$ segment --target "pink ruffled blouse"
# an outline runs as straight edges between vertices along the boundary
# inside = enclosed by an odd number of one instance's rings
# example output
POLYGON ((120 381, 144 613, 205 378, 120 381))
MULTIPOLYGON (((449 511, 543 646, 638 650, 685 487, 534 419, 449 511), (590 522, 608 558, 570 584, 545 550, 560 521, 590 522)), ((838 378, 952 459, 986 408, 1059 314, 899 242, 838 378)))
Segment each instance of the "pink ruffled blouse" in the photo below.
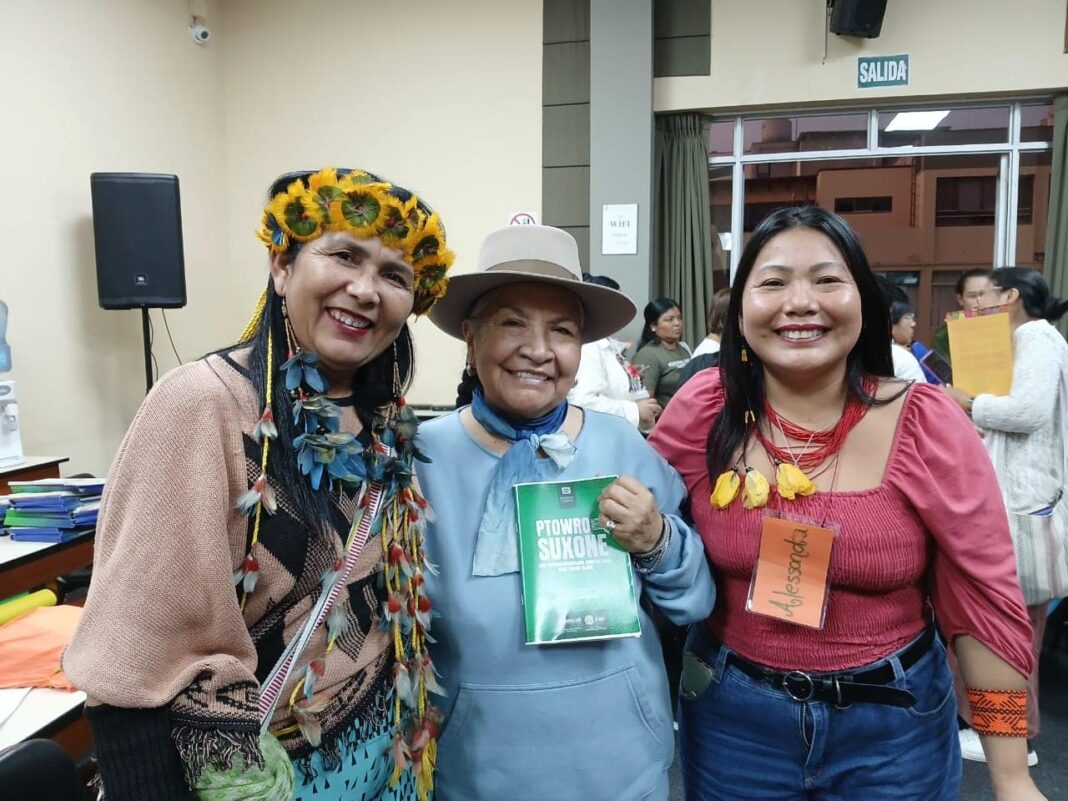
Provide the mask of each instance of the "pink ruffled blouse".
POLYGON ((681 474, 690 493, 692 514, 705 545, 717 584, 717 604, 707 623, 714 637, 748 659, 774 668, 819 671, 845 670, 874 662, 898 650, 919 634, 929 619, 932 604, 939 627, 950 641, 958 635, 972 635, 1026 676, 1032 671, 1031 628, 1018 583, 1007 517, 990 460, 970 421, 956 404, 933 386, 914 384, 908 392, 880 486, 868 490, 823 492, 793 501, 777 501, 784 513, 837 525, 829 572, 830 589, 824 629, 818 630, 747 612, 745 606, 759 547, 764 510, 745 510, 740 498, 722 511, 711 506, 712 483, 706 464, 706 442, 712 423, 725 402, 718 370, 706 370, 689 380, 666 408, 649 441, 681 474))

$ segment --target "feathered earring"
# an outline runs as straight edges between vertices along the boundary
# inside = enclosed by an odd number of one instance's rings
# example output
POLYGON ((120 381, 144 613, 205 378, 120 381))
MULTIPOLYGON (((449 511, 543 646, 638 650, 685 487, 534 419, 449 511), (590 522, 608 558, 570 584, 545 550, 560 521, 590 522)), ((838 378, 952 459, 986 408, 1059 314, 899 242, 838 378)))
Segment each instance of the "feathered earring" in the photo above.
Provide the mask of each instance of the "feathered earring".
POLYGON ((240 497, 236 503, 237 508, 254 519, 248 551, 241 565, 233 574, 234 583, 241 588, 240 609, 244 610, 248 596, 255 589, 259 576, 260 566, 254 554, 254 549, 258 543, 263 510, 273 515, 277 509, 275 494, 267 476, 267 467, 271 441, 277 438, 278 434, 271 407, 273 388, 274 354, 274 333, 268 328, 267 337, 267 371, 263 412, 252 433, 252 437, 262 444, 260 474, 249 490, 240 497))
POLYGON ((287 353, 290 358, 298 352, 300 348, 295 336, 289 316, 285 297, 281 297, 281 309, 287 342, 287 353))

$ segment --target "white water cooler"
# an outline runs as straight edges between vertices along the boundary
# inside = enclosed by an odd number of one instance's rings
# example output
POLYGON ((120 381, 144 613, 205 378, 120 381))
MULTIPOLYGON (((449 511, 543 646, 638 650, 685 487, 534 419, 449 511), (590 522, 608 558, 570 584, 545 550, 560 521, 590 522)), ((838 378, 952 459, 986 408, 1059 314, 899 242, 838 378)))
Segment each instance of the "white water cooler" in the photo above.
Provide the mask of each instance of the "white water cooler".
POLYGON ((0 466, 17 464, 23 461, 23 453, 19 427, 19 420, 15 381, 0 381, 0 466))

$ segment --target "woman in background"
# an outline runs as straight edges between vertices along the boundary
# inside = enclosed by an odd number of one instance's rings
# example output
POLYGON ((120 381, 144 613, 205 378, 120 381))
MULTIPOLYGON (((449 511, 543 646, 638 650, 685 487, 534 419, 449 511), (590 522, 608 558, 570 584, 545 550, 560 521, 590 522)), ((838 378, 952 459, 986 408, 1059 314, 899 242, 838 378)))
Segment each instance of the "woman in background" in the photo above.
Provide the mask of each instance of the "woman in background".
POLYGON ((650 395, 664 408, 678 388, 680 381, 680 370, 691 358, 692 350, 682 339, 682 317, 680 308, 674 300, 662 297, 648 303, 644 310, 645 325, 640 338, 638 349, 631 362, 642 371, 642 380, 650 395))
POLYGON ((711 302, 706 320, 706 325, 708 333, 695 349, 692 358, 680 371, 679 389, 695 374, 703 369, 718 366, 720 357, 720 342, 725 327, 727 310, 729 305, 730 289, 721 289, 714 294, 711 302))
MULTIPOLYGON (((645 432, 650 431, 662 410, 656 399, 648 396, 636 371, 626 360, 624 352, 628 344, 608 336, 582 345, 580 361, 573 388, 568 393, 568 400, 577 406, 623 417, 640 430, 645 432)), ((619 283, 608 276, 583 275, 584 282, 619 290, 619 283)))
MULTIPOLYGON (((1044 277, 1030 268, 1007 268, 993 271, 993 304, 1008 306, 1014 353, 1013 375, 1009 396, 982 394, 972 397, 956 387, 945 386, 945 392, 971 414, 974 425, 983 431, 984 442, 994 464, 1002 494, 1012 525, 1020 530, 1017 536, 1029 537, 1028 517, 1049 517, 1062 539, 1068 522, 1068 477, 1065 473, 1065 450, 1068 444, 1068 343, 1052 324, 1068 312, 1068 299, 1054 298, 1044 277)), ((1035 594, 1038 590, 1025 574, 1019 575, 1033 628, 1032 651, 1036 661, 1028 682, 1027 727, 1029 764, 1036 764, 1039 758, 1029 742, 1039 734, 1038 660, 1047 619, 1048 593, 1035 594)), ((962 756, 982 762, 986 758, 974 728, 961 729, 962 756)))
POLYGON ((911 351, 916 323, 914 312, 908 303, 896 301, 890 304, 890 311, 892 346, 891 351, 895 377, 904 380, 926 383, 926 377, 917 358, 911 351))

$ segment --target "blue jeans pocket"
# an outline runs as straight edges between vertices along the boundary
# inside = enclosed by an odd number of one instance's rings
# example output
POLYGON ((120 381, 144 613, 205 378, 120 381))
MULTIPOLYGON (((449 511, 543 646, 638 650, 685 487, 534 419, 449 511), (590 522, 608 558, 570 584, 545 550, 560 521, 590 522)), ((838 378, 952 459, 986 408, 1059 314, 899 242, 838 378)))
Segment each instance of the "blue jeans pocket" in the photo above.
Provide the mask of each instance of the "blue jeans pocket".
POLYGON ((954 695, 952 679, 948 664, 945 647, 937 636, 929 651, 917 663, 907 670, 903 678, 895 684, 909 691, 916 697, 916 704, 904 710, 908 715, 917 719, 923 719, 935 717, 942 713, 954 695))

